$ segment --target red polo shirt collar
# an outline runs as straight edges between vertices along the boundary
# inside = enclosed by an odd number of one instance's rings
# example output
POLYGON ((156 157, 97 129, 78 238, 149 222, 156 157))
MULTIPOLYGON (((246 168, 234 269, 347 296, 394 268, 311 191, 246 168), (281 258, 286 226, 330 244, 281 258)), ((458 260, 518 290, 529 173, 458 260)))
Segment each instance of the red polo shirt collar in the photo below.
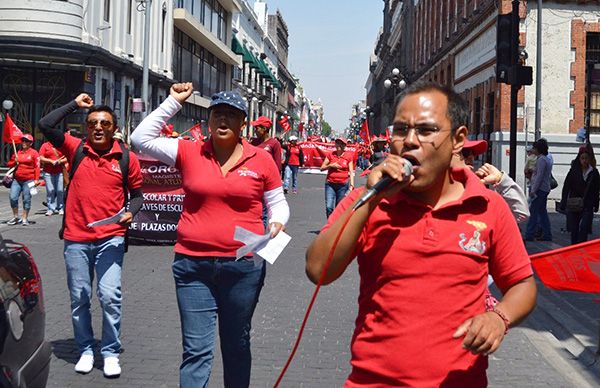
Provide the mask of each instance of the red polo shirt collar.
MULTIPOLYGON (((243 150, 242 157, 238 161, 231 169, 232 170, 250 158, 255 156, 257 148, 253 146, 244 139, 240 137, 239 143, 242 144, 243 150)), ((215 156, 214 146, 213 148, 212 139, 202 144, 202 151, 205 155, 213 157, 215 156)))
MULTIPOLYGON (((450 173, 453 179, 463 184, 466 189, 460 199, 445 204, 439 208, 434 210, 436 212, 454 206, 460 206, 467 202, 474 201, 490 201, 490 191, 481 182, 475 173, 468 168, 451 168, 450 173)), ((389 198, 388 201, 392 204, 400 202, 405 202, 415 206, 430 207, 430 206, 414 198, 407 195, 403 192, 399 192, 396 196, 389 198)))
MULTIPOLYGON (((122 154, 122 152, 121 148, 116 140, 113 140, 113 142, 111 148, 106 154, 105 154, 101 156, 108 157, 109 157, 113 155, 118 155, 122 154)), ((89 140, 86 140, 83 147, 85 152, 88 156, 92 155, 96 157, 97 158, 101 157, 100 156, 92 147, 89 142, 89 140)))

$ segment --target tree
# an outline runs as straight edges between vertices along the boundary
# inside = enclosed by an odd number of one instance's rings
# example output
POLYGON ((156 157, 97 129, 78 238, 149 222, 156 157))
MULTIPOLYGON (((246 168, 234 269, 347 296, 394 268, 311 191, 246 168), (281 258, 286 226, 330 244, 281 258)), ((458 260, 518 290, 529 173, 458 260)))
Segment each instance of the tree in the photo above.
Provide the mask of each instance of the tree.
POLYGON ((329 137, 331 134, 332 129, 329 123, 325 121, 322 122, 321 136, 325 137, 329 137))

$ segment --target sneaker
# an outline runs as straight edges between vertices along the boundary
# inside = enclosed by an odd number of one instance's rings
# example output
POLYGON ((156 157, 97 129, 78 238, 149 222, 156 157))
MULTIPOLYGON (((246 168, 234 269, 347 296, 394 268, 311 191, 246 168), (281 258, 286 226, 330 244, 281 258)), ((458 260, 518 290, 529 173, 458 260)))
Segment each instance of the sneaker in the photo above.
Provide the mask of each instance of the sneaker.
POLYGON ((62 209, 58 211, 59 216, 60 215, 63 215, 64 214, 64 210, 62 209))
POLYGON ((46 211, 45 216, 50 216, 54 214, 55 213, 51 210, 47 210, 49 211, 46 211))
POLYGON ((104 376, 108 378, 112 378, 119 377, 121 373, 121 368, 120 366, 118 357, 110 356, 112 357, 108 357, 104 358, 104 365, 103 370, 104 376))
POLYGON ((22 220, 21 225, 24 226, 28 226, 30 225, 29 221, 25 219, 26 220, 22 220))
POLYGON ((17 217, 14 217, 6 223, 9 225, 15 225, 21 222, 21 219, 17 217))
POLYGON ((94 362, 94 358, 92 354, 83 354, 75 366, 74 370, 78 373, 86 374, 90 372, 93 368, 94 362))
POLYGON ((297 194, 297 190, 295 189, 293 189, 293 194, 297 194))

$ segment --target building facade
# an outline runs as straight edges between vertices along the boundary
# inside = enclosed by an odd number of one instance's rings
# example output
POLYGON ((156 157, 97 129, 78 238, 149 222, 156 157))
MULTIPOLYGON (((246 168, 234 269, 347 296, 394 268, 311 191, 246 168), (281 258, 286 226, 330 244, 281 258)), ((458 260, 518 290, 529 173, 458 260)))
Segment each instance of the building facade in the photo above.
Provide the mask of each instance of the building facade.
MULTIPOLYGON (((471 113, 469 125, 471 138, 487 139, 492 145, 483 159, 508 170, 509 157, 510 99, 510 86, 496 82, 496 26, 498 14, 510 13, 512 7, 511 0, 420 0, 408 1, 384 0, 383 27, 374 51, 376 59, 371 62, 371 71, 367 94, 368 104, 378 108, 377 117, 381 126, 391 122, 390 90, 383 87, 385 79, 390 79, 390 68, 397 67, 408 84, 420 80, 432 80, 451 86, 468 101, 471 113)), ((542 5, 542 74, 541 135, 549 140, 555 163, 555 175, 560 182, 566 173, 579 145, 576 141, 577 130, 583 126, 588 107, 586 100, 586 90, 591 90, 590 104, 592 133, 600 133, 600 73, 592 66, 598 61, 595 57, 600 50, 600 40, 597 3, 590 1, 544 1, 542 5)), ((537 14, 537 2, 521 0, 519 9, 520 23, 520 45, 527 65, 534 67, 534 85, 521 88, 518 97, 518 132, 517 172, 521 171, 525 155, 524 148, 534 140, 534 131, 536 96, 537 14)), ((593 144, 597 135, 592 135, 593 144)))

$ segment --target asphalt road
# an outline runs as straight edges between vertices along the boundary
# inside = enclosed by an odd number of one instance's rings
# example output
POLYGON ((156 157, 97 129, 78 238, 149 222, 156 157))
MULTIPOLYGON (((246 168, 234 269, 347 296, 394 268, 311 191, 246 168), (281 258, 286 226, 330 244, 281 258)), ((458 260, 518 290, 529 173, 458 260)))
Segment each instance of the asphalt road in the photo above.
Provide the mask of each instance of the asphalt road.
MULTIPOLYGON (((46 338, 52 344, 53 352, 48 387, 176 387, 178 383, 178 370, 181 354, 179 319, 170 267, 173 255, 171 247, 131 246, 125 260, 123 275, 124 312, 122 326, 123 353, 121 357, 123 372, 120 378, 109 380, 102 377, 101 360, 89 375, 78 375, 72 370, 78 356, 73 339, 61 241, 55 236, 61 221, 58 216, 46 217, 37 213, 30 218, 37 223, 28 227, 1 225, 0 231, 4 237, 26 242, 37 261, 43 280, 47 318, 46 338)), ((268 267, 266 283, 254 316, 252 338, 253 360, 252 387, 269 387, 274 383, 294 342, 305 310, 314 287, 304 275, 304 251, 325 221, 323 185, 324 177, 319 175, 300 175, 299 194, 287 196, 293 213, 287 229, 293 239, 275 265, 268 267)), ((587 368, 582 357, 577 358, 577 344, 572 341, 577 333, 570 332, 563 319, 561 328, 556 328, 555 304, 547 304, 547 309, 538 309, 522 326, 511 330, 499 351, 490 357, 489 378, 491 387, 573 387, 598 386, 600 382, 593 368, 587 368)), ((349 372, 349 344, 357 308, 358 275, 354 263, 337 282, 321 290, 296 356, 281 386, 286 387, 340 387, 349 372)), ((567 294, 565 302, 578 311, 576 323, 593 331, 597 317, 585 301, 569 301, 567 294)), ((210 387, 222 387, 222 371, 220 355, 217 349, 210 387)), ((8 193, 0 192, 0 219, 9 220, 8 193)), ((95 333, 99 334, 101 330, 99 305, 95 299, 92 303, 95 333)), ((46 209, 41 205, 43 190, 34 199, 33 211, 39 213, 46 209)), ((559 310, 563 313, 570 311, 562 303, 559 310)), ((587 341, 594 342, 593 336, 587 335, 587 341)), ((545 293, 547 299, 553 299, 552 294, 545 293)))

